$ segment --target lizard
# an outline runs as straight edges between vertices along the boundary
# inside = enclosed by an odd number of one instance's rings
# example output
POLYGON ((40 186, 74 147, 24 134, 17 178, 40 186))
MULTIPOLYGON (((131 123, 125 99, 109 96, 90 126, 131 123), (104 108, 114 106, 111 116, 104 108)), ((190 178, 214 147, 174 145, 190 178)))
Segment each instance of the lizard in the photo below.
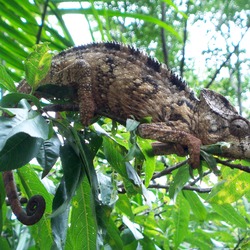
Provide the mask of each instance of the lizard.
MULTIPOLYGON (((185 82, 163 64, 132 46, 125 45, 115 42, 100 42, 70 48, 59 53, 53 57, 50 70, 40 83, 40 87, 50 84, 62 87, 69 87, 74 89, 75 97, 71 99, 79 108, 81 122, 84 126, 88 126, 99 116, 106 116, 124 125, 129 117, 142 122, 138 127, 138 133, 142 138, 156 140, 162 143, 171 143, 176 149, 177 153, 182 154, 187 148, 189 155, 189 163, 193 169, 200 167, 200 145, 208 145, 223 141, 230 143, 230 147, 224 149, 223 154, 228 157, 250 159, 250 122, 241 116, 225 97, 211 90, 202 89, 199 100, 185 82), (151 117, 151 123, 143 123, 144 117, 151 117)), ((24 79, 20 85, 19 92, 29 93, 31 88, 24 79)))

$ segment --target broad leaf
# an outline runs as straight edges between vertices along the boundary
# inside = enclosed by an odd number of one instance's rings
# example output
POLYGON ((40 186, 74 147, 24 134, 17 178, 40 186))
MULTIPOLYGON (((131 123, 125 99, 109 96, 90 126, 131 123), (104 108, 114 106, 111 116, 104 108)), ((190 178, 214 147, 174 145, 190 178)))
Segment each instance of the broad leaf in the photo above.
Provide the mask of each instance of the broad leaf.
POLYGON ((29 109, 29 105, 24 101, 22 101, 21 104, 24 108, 15 108, 7 109, 13 114, 11 117, 5 116, 0 116, 0 170, 8 170, 18 168, 26 164, 37 155, 42 142, 48 138, 49 131, 49 127, 43 117, 35 111, 29 109))
POLYGON ((71 225, 75 225, 70 227, 69 228, 67 234, 65 249, 66 250, 78 249, 95 250, 97 249, 96 245, 97 239, 97 227, 95 210, 94 203, 94 198, 88 180, 85 175, 85 177, 81 185, 79 186, 75 196, 72 201, 71 225))
MULTIPOLYGON (((225 170, 228 171, 228 172, 223 181, 219 182, 213 187, 212 191, 208 196, 206 200, 210 203, 223 204, 228 203, 232 203, 236 201, 242 197, 242 196, 250 191, 250 177, 249 173, 244 172, 237 170, 225 170)), ((222 173, 222 174, 226 171, 223 171, 222 173)))
POLYGON ((38 154, 36 158, 39 163, 43 168, 44 169, 43 176, 44 177, 49 172, 56 162, 59 156, 60 147, 61 143, 56 134, 53 134, 55 135, 48 140, 45 140, 42 144, 38 154))
POLYGON ((240 228, 246 229, 247 228, 247 224, 246 221, 242 215, 241 215, 234 209, 232 205, 228 204, 219 204, 221 205, 216 204, 212 204, 213 209, 222 217, 223 217, 226 222, 231 224, 231 223, 240 228))
POLYGON ((25 99, 33 102, 36 106, 36 107, 40 109, 41 108, 39 100, 35 96, 27 94, 19 93, 10 93, 6 95, 0 100, 0 105, 4 107, 14 107, 23 99, 25 99))
POLYGON ((0 171, 12 170, 13 169, 19 168, 30 162, 38 153, 41 145, 44 139, 29 136, 28 134, 22 132, 14 135, 9 139, 7 141, 0 153, 0 171))
POLYGON ((2 88, 11 92, 16 92, 16 88, 13 80, 6 71, 5 67, 1 64, 0 65, 0 88, 2 88))
POLYGON ((178 248, 180 244, 184 239, 187 234, 188 230, 189 219, 190 215, 190 207, 187 201, 183 196, 182 193, 179 193, 176 200, 176 208, 174 212, 174 222, 175 226, 174 237, 174 244, 175 248, 173 249, 178 249, 178 248))
POLYGON ((204 221, 206 219, 207 215, 207 211, 204 205, 197 194, 191 191, 183 191, 183 194, 185 198, 186 198, 189 203, 191 209, 195 217, 200 221, 204 221))
POLYGON ((129 218, 133 220, 134 219, 134 215, 131 208, 131 204, 129 199, 128 198, 126 194, 119 194, 119 198, 115 205, 119 210, 123 212, 123 214, 124 214, 129 218))
POLYGON ((169 189, 169 194, 170 198, 175 200, 178 194, 182 189, 189 179, 190 179, 189 168, 188 166, 184 166, 180 168, 179 168, 177 172, 174 177, 174 179, 171 183, 169 189))

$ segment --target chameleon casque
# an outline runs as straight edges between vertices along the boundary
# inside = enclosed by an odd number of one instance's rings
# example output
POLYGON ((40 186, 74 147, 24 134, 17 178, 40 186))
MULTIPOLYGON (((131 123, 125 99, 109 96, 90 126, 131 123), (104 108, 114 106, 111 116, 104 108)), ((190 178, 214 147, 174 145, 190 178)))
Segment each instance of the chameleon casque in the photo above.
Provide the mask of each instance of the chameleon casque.
MULTIPOLYGON (((73 101, 78 105, 82 124, 88 126, 96 116, 105 116, 124 124, 129 117, 139 121, 146 117, 152 117, 151 123, 141 123, 138 128, 138 133, 141 137, 156 140, 162 143, 170 143, 180 151, 187 149, 190 156, 189 163, 192 168, 198 168, 200 164, 200 146, 212 144, 219 142, 229 142, 230 146, 223 149, 223 156, 234 158, 250 158, 250 124, 248 120, 240 116, 234 107, 223 96, 208 89, 201 90, 200 99, 196 98, 194 94, 183 81, 164 65, 132 47, 113 42, 95 43, 66 50, 53 57, 50 71, 45 78, 41 81, 41 85, 52 84, 60 86, 70 86, 75 89, 76 96, 73 101)), ((27 93, 31 90, 24 80, 18 89, 22 92, 27 93)), ((7 172, 6 177, 10 176, 11 172, 7 172)))

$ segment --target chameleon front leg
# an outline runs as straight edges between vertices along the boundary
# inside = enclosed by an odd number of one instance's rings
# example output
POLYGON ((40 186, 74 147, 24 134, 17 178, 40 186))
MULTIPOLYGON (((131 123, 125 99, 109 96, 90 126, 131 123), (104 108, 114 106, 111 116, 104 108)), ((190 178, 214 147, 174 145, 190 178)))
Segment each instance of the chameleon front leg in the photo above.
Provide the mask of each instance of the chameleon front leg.
POLYGON ((164 143, 168 143, 169 142, 179 144, 187 147, 190 156, 189 163, 193 169, 199 168, 200 164, 200 152, 201 140, 193 135, 183 131, 173 130, 165 124, 163 123, 153 123, 151 124, 141 124, 138 128, 139 135, 143 138, 156 140, 164 143))
POLYGON ((12 171, 5 171, 7 172, 3 172, 3 179, 7 197, 13 212, 16 216, 18 220, 22 223, 26 225, 32 225, 36 223, 40 220, 44 213, 46 205, 45 201, 43 197, 39 195, 32 196, 28 202, 26 209, 26 212, 22 209, 17 192, 16 186, 14 181, 14 177, 12 171))
POLYGON ((91 121, 94 116, 96 107, 94 100, 92 86, 92 78, 93 72, 91 72, 91 68, 88 62, 83 59, 76 59, 63 62, 57 64, 53 64, 49 73, 41 82, 42 85, 48 83, 55 84, 59 86, 71 86, 77 89, 77 97, 72 101, 77 101, 79 108, 80 115, 82 124, 86 126, 91 124, 91 121))

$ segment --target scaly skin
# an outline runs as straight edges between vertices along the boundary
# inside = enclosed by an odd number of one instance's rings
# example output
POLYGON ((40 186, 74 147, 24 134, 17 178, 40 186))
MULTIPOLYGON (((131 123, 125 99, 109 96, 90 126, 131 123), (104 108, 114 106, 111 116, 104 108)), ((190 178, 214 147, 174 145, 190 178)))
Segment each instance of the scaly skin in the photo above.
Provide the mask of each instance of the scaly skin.
POLYGON ((233 158, 250 158, 250 128, 249 121, 240 116, 233 106, 222 96, 210 90, 202 89, 200 101, 183 81, 171 72, 166 66, 159 63, 145 54, 132 47, 110 42, 112 43, 100 43, 77 47, 66 50, 53 57, 51 68, 47 76, 42 80, 41 85, 52 84, 60 86, 70 86, 76 90, 77 96, 74 101, 78 104, 83 125, 90 125, 95 116, 104 115, 124 124, 127 118, 134 118, 139 121, 146 117, 152 117, 152 124, 142 124, 139 128, 139 133, 143 138, 155 139, 165 143, 172 143, 188 147, 190 158, 190 164, 196 169, 199 165, 199 146, 223 141, 231 143, 231 147, 223 149, 223 155, 233 158))

